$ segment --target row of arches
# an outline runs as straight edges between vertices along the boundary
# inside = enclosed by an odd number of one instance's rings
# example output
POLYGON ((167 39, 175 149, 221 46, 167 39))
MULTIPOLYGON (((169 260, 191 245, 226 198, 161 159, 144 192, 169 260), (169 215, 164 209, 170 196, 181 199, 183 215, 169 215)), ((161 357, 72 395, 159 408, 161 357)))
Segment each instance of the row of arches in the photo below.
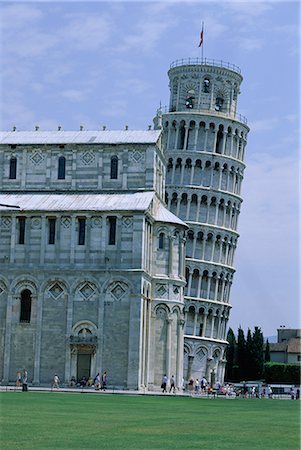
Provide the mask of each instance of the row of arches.
POLYGON ((167 150, 180 150, 205 151, 229 156, 239 160, 243 161, 246 143, 246 133, 241 130, 235 129, 229 126, 227 127, 223 124, 218 125, 213 122, 204 122, 206 121, 197 122, 193 120, 188 121, 182 120, 180 121, 174 120, 172 121, 166 121, 164 125, 165 134, 164 138, 167 150))
POLYGON ((203 299, 217 301, 229 304, 230 290, 233 278, 233 273, 224 274, 223 269, 219 270, 211 271, 206 270, 202 271, 197 268, 187 266, 185 272, 186 282, 186 286, 184 289, 184 295, 188 297, 202 298, 203 299))
POLYGON ((230 237, 227 234, 218 232, 209 232, 205 233, 200 231, 196 232, 190 229, 187 233, 186 250, 186 258, 198 259, 204 261, 208 261, 229 266, 233 266, 235 250, 237 243, 237 237, 230 237))
POLYGON ((187 305, 186 310, 186 315, 185 334, 188 335, 208 338, 212 339, 216 339, 225 340, 226 336, 227 324, 229 317, 229 310, 226 308, 223 309, 211 306, 207 308, 203 307, 198 307, 194 305, 187 305))
POLYGON ((214 162, 209 160, 203 160, 196 158, 188 158, 184 159, 180 157, 176 158, 169 158, 167 167, 166 184, 177 185, 188 185, 209 187, 214 189, 227 191, 235 194, 240 195, 243 176, 243 169, 234 165, 230 165, 227 163, 214 162))
POLYGON ((240 212, 239 208, 240 204, 235 202, 227 201, 223 198, 216 196, 199 195, 195 194, 190 195, 186 193, 182 193, 181 196, 176 192, 170 193, 166 191, 165 200, 169 210, 182 219, 182 220, 202 223, 206 223, 234 230, 236 231, 238 219, 240 212))

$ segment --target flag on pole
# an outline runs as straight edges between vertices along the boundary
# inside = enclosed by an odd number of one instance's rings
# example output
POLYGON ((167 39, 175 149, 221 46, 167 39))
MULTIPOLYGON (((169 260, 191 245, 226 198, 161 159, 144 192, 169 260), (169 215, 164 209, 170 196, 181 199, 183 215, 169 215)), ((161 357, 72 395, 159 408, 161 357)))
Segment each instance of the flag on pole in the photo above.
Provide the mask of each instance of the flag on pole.
POLYGON ((198 47, 201 47, 203 43, 203 27, 202 25, 202 30, 200 34, 200 41, 198 47))

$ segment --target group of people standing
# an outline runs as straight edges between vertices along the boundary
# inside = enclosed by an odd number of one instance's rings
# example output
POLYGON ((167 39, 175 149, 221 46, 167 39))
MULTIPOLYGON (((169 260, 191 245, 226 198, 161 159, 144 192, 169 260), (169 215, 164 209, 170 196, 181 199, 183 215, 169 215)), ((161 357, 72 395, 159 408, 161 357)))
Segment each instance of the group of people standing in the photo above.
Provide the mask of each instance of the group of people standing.
MULTIPOLYGON (((208 388, 208 383, 205 377, 203 377, 200 382, 197 378, 195 381, 192 377, 188 383, 188 391, 191 393, 195 392, 195 394, 197 394, 201 391, 206 391, 208 388)), ((168 378, 166 374, 164 374, 162 378, 161 389, 162 389, 162 393, 167 393, 167 391, 175 393, 176 392, 175 379, 173 374, 170 379, 169 381, 168 378)), ((183 380, 182 385, 182 389, 184 392, 186 388, 186 384, 184 379, 183 380)))

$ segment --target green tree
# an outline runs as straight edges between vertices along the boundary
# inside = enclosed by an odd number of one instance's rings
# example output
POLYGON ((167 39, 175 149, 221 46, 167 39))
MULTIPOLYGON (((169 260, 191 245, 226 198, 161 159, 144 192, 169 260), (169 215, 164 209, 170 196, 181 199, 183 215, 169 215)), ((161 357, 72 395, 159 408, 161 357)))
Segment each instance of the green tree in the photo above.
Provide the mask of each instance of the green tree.
POLYGON ((265 362, 270 362, 270 351, 269 342, 267 338, 266 343, 265 350, 264 361, 265 362))
POLYGON ((260 328, 256 326, 253 333, 252 340, 252 362, 254 371, 253 374, 253 378, 256 379, 262 379, 263 377, 263 368, 264 364, 263 357, 263 344, 264 342, 263 335, 260 328))
POLYGON ((245 362, 245 378, 252 380, 254 376, 253 373, 253 354, 252 350, 253 344, 252 334, 250 328, 248 328, 246 343, 245 362))
POLYGON ((239 370, 239 374, 238 372, 239 378, 240 380, 244 380, 246 376, 246 343, 245 339, 244 332, 240 326, 238 330, 237 345, 237 359, 239 370))
POLYGON ((226 349, 225 356, 227 361, 225 369, 225 380, 228 381, 236 381, 234 375, 234 371, 236 352, 236 340, 235 335, 232 329, 230 327, 227 334, 227 337, 228 345, 226 349))

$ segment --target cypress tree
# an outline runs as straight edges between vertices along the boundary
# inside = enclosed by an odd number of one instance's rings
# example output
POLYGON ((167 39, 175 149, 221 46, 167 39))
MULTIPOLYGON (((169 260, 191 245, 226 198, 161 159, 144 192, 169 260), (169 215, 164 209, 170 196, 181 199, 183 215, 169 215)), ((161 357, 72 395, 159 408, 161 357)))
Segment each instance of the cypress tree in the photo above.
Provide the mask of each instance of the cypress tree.
POLYGON ((253 359, 252 348, 253 344, 251 331, 249 327, 248 329, 246 343, 246 348, 245 359, 246 363, 245 367, 246 369, 245 376, 248 380, 252 380, 254 376, 253 373, 253 359))
POLYGON ((263 377, 263 344, 264 342, 263 335, 260 328, 256 326, 253 333, 252 340, 252 352, 253 360, 254 374, 254 379, 262 379, 263 377))
POLYGON ((266 342, 265 351, 264 361, 266 362, 270 362, 270 351, 269 342, 267 338, 266 342))
POLYGON ((246 376, 246 343, 245 339, 244 332, 240 326, 238 330, 237 347, 237 358, 239 369, 238 375, 240 380, 244 380, 246 376))
POLYGON ((228 345, 226 349, 225 356, 227 361, 225 369, 225 380, 228 381, 235 381, 234 378, 233 368, 235 364, 236 343, 236 339, 233 331, 230 327, 227 334, 227 337, 228 345))

